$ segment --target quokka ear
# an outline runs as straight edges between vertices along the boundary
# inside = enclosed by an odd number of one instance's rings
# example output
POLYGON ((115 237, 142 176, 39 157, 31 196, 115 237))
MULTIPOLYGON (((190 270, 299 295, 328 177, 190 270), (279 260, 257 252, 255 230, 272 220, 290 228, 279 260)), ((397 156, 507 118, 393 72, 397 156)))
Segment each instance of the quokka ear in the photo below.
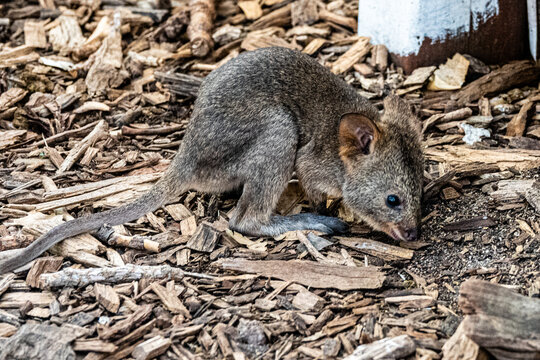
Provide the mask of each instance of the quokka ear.
POLYGON ((421 131, 421 126, 420 122, 417 117, 413 112, 411 108, 407 102, 399 97, 394 95, 390 95, 384 99, 384 113, 382 117, 382 122, 404 126, 409 128, 418 133, 422 132, 421 131))
POLYGON ((357 155, 368 155, 373 152, 375 143, 379 140, 381 133, 374 121, 363 115, 356 113, 349 113, 342 116, 339 128, 340 157, 345 158, 357 155))

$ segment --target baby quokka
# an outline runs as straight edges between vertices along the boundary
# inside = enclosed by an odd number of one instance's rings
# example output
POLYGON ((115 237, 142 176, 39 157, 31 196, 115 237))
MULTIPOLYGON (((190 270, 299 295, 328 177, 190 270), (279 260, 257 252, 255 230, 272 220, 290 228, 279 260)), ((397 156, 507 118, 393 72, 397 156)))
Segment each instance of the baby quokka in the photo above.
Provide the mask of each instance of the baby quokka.
POLYGON ((104 224, 116 225, 134 220, 168 203, 177 201, 180 195, 189 190, 218 193, 241 188, 242 194, 229 222, 230 228, 248 235, 273 236, 292 230, 316 230, 328 233, 347 231, 348 225, 336 218, 310 213, 282 216, 274 214, 275 207, 294 171, 313 205, 324 203, 327 196, 342 197, 345 204, 376 230, 383 231, 395 239, 410 240, 416 237, 420 211, 423 167, 419 123, 405 102, 394 96, 385 98, 382 117, 370 102, 357 94, 356 90, 333 74, 311 57, 286 48, 266 48, 242 54, 209 74, 201 86, 191 119, 179 150, 165 174, 148 193, 133 202, 123 206, 63 223, 37 239, 18 256, 0 262, 0 274, 10 271, 30 261, 63 239, 100 228, 104 224))

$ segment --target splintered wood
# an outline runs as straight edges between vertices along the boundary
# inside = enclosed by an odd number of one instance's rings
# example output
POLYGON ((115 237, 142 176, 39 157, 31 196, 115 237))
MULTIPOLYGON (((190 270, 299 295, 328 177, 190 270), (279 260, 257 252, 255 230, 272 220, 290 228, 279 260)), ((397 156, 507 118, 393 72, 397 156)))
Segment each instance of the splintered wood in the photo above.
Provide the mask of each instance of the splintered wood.
POLYGON ((250 273, 255 273, 261 276, 274 277, 282 280, 294 282, 316 288, 334 288, 342 290, 361 289, 373 289, 380 288, 384 282, 385 276, 377 267, 365 267, 361 268, 344 266, 328 265, 306 261, 252 261, 241 259, 224 259, 220 261, 223 269, 240 271, 250 273))
MULTIPOLYGON (((239 192, 220 195, 189 191, 169 200, 162 208, 118 227, 104 223, 97 231, 64 240, 27 265, 0 277, 0 359, 16 358, 85 359, 423 359, 538 359, 540 215, 540 114, 539 67, 528 59, 500 65, 487 58, 488 65, 467 54, 452 54, 446 61, 425 65, 408 76, 393 62, 385 43, 358 32, 358 1, 276 0, 89 1, 19 0, 0 3, 0 259, 19 256, 22 249, 59 224, 132 202, 162 177, 186 134, 195 101, 206 75, 245 52, 275 46, 298 50, 318 61, 383 111, 383 98, 394 93, 408 101, 418 120, 425 160, 420 238, 400 243, 364 224, 342 199, 330 198, 317 207, 328 216, 339 216, 351 225, 348 234, 324 234, 311 231, 292 231, 276 237, 253 237, 228 230, 228 221, 235 208, 239 192)), ((293 177, 275 208, 280 217, 314 211, 300 181, 293 177)), ((402 197, 402 214, 407 214, 408 193, 399 186, 404 169, 385 170, 393 176, 373 179, 375 188, 384 184, 385 194, 372 193, 372 210, 388 214, 384 200, 389 190, 402 197)), ((380 18, 392 27, 392 19, 380 18)))

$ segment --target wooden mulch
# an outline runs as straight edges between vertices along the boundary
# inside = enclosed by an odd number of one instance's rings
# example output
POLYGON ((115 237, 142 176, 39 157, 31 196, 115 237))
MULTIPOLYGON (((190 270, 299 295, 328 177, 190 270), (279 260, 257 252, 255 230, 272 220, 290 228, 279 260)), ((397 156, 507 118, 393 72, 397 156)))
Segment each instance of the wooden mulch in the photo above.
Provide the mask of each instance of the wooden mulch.
MULTIPOLYGON (((227 218, 239 194, 215 196, 189 192, 172 204, 131 223, 66 240, 26 267, 0 277, 0 359, 124 359, 215 359, 347 358, 352 359, 484 359, 490 354, 500 359, 532 359, 540 357, 540 241, 540 186, 537 180, 540 163, 540 69, 528 60, 490 66, 461 53, 439 66, 421 68, 407 76, 390 61, 386 48, 356 35, 357 1, 273 0, 219 1, 213 10, 210 0, 150 1, 106 0, 15 0, 0 5, 0 251, 17 251, 60 222, 126 203, 148 190, 165 170, 181 142, 199 84, 208 73, 242 52, 268 46, 285 46, 312 55, 380 107, 386 94, 396 93, 409 101, 422 121, 426 156, 424 216, 420 240, 401 244, 358 223, 344 236, 328 236, 311 232, 294 232, 275 238, 250 238, 227 229, 227 218)), ((294 179, 280 201, 278 212, 289 215, 310 209, 298 184, 294 179)), ((328 202, 328 209, 353 224, 356 218, 334 198, 328 202)))

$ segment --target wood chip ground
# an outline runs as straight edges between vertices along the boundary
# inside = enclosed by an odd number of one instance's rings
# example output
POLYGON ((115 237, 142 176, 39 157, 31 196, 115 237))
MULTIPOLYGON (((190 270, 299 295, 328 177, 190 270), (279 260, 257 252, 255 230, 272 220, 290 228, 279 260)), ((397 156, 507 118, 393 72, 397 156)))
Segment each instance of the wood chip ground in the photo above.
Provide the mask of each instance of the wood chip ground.
MULTIPOLYGON (((169 1, 85 0, 18 0, 0 3, 0 256, 17 256, 17 251, 59 223, 126 203, 148 190, 168 166, 183 137, 202 78, 242 52, 268 46, 284 46, 308 53, 380 107, 386 94, 396 93, 409 101, 423 123, 426 163, 422 234, 418 241, 399 244, 359 223, 352 226, 351 233, 339 237, 293 232, 274 238, 250 238, 227 229, 227 218, 236 203, 239 194, 213 195, 189 192, 173 203, 132 223, 66 240, 23 269, 0 277, 0 358, 97 359, 332 359, 485 359, 488 353, 499 359, 539 358, 538 322, 540 287, 540 115, 539 68, 528 60, 486 66, 465 54, 457 54, 445 64, 417 69, 409 76, 391 62, 386 47, 356 34, 357 1, 274 0, 250 1, 175 0, 169 1), (474 138, 485 129, 490 137, 474 138)), ((280 201, 278 211, 287 215, 310 210, 297 181, 293 179, 280 201)), ((329 211, 354 224, 356 218, 335 199, 328 202, 329 211)))

